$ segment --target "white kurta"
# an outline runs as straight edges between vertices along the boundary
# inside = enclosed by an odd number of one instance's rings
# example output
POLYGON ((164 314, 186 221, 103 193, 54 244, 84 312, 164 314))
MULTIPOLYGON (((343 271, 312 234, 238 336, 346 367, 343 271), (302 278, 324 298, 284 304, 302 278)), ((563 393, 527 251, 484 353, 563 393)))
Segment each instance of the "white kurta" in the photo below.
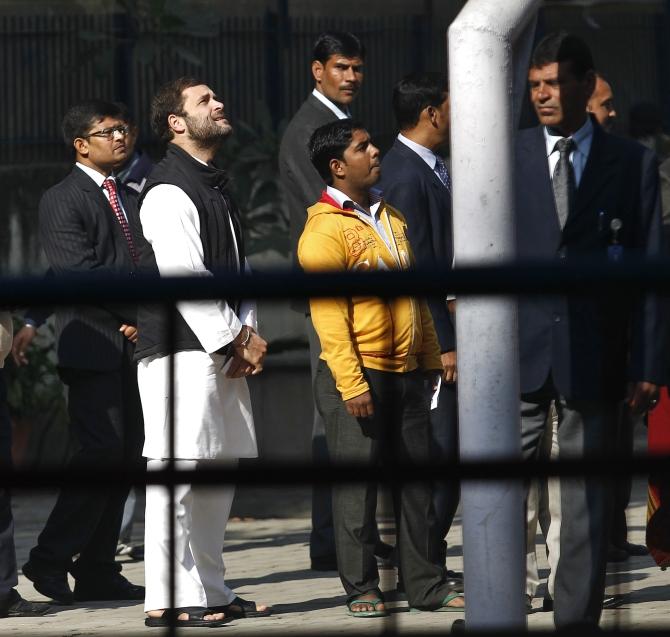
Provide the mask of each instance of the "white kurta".
MULTIPOLYGON (((239 318, 224 300, 178 302, 177 308, 206 351, 179 351, 175 356, 175 457, 182 459, 229 459, 258 456, 250 399, 246 379, 230 379, 225 377, 225 358, 216 351, 232 342, 245 324, 256 329, 256 303, 242 302, 239 318)), ((162 184, 155 187, 145 197, 140 213, 143 232, 154 251, 159 272, 163 276, 213 276, 204 265, 198 212, 194 204, 184 191, 173 185, 162 184)), ((141 360, 138 367, 138 381, 144 414, 145 432, 144 456, 151 459, 169 458, 168 375, 168 357, 158 355, 141 360)))

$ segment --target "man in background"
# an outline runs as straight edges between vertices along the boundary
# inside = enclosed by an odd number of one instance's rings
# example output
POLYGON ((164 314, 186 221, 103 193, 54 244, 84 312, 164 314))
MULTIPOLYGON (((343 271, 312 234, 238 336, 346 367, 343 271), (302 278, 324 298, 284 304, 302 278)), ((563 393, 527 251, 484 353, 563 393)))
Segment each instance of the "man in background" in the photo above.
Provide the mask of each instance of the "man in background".
MULTIPOLYGON (((289 123, 282 139, 279 154, 280 177, 290 217, 291 246, 295 257, 299 238, 304 227, 308 208, 318 199, 325 185, 310 160, 308 149, 309 138, 316 129, 329 122, 350 118, 350 106, 357 96, 363 81, 365 47, 353 33, 326 32, 317 37, 313 51, 311 69, 314 80, 314 88, 289 123)), ((312 530, 310 536, 310 549, 311 569, 318 571, 337 570, 332 520, 331 489, 328 485, 314 485, 312 493, 312 530)), ((312 438, 312 461, 321 466, 329 462, 324 423, 318 411, 314 406, 312 438)), ((307 335, 309 340, 311 373, 314 378, 321 349, 318 338, 314 330, 307 302, 302 299, 294 308, 305 314, 307 335)), ((387 557, 392 549, 378 541, 377 551, 387 557)))
MULTIPOLYGON (((553 261, 583 258, 619 260, 622 253, 646 259, 661 255, 660 206, 657 165, 652 153, 641 146, 608 134, 588 117, 587 106, 595 87, 594 63, 588 46, 579 38, 563 32, 547 35, 533 52, 528 76, 531 101, 541 125, 519 132, 516 150, 517 243, 519 259, 553 261)), ((611 432, 623 399, 634 412, 643 412, 654 403, 664 372, 659 350, 661 316, 657 297, 647 294, 623 299, 572 296, 528 297, 519 300, 519 332, 522 446, 526 458, 536 458, 551 408, 556 408, 559 458, 608 458, 613 453, 611 432)), ((557 627, 598 624, 603 604, 612 494, 609 484, 596 477, 560 478, 561 510, 560 549, 555 581, 554 618, 557 627)))
MULTIPOLYGON (((403 214, 407 222, 408 235, 418 267, 425 269, 451 267, 453 260, 453 250, 450 177, 445 161, 437 154, 448 144, 450 127, 449 98, 446 78, 438 73, 411 74, 397 83, 393 91, 393 109, 400 132, 392 147, 382 161, 382 173, 378 186, 387 202, 403 214)), ((458 457, 458 429, 456 387, 457 375, 455 321, 453 313, 449 311, 446 297, 435 297, 428 300, 440 347, 443 372, 437 405, 430 413, 434 461, 441 463, 454 462, 458 457)), ((446 564, 446 538, 459 502, 459 485, 457 481, 439 481, 436 485, 434 500, 441 553, 440 564, 446 564)), ((457 578, 455 573, 450 572, 451 585, 458 586, 457 578)), ((449 302, 454 311, 455 300, 449 302)))
MULTIPOLYGON (((74 151, 76 164, 69 176, 43 194, 39 208, 39 237, 54 276, 75 275, 91 278, 101 275, 130 278, 135 274, 138 254, 130 228, 137 213, 134 201, 115 180, 113 169, 126 159, 128 127, 117 104, 92 99, 70 107, 62 122, 64 141, 74 151)), ((142 416, 137 383, 137 368, 133 358, 137 334, 135 306, 92 305, 60 309, 56 312, 57 354, 60 377, 68 387, 68 408, 70 423, 78 447, 69 465, 89 469, 104 467, 121 471, 124 466, 135 469, 139 463, 143 436, 142 416)), ((65 605, 77 601, 143 599, 145 588, 131 584, 121 573, 115 555, 128 487, 108 486, 97 488, 63 487, 23 571, 39 592, 65 605), (68 585, 68 571, 75 579, 74 593, 68 585)))

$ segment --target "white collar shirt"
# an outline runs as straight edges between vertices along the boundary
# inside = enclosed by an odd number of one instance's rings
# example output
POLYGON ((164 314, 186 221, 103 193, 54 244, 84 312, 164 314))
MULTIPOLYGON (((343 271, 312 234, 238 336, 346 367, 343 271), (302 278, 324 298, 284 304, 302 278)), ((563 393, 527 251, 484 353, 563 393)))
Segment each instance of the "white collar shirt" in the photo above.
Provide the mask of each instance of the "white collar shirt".
POLYGON ((397 137, 397 139, 411 150, 415 152, 429 167, 431 170, 435 171, 437 160, 437 155, 430 149, 411 140, 400 133, 397 137))
MULTIPOLYGON (((89 176, 102 191, 107 200, 110 201, 110 197, 108 191, 102 187, 104 182, 107 178, 111 178, 116 182, 115 176, 111 174, 107 177, 106 177, 101 173, 90 167, 77 162, 76 161, 76 166, 82 170, 85 174, 89 176)), ((127 222, 128 218, 120 196, 117 196, 118 201, 122 212, 127 222)), ((118 192, 118 183, 117 185, 117 194, 118 192)), ((111 201, 110 206, 111 208, 111 201)))
MULTIPOLYGON (((576 148, 570 153, 569 160, 572 163, 576 186, 579 187, 583 173, 590 151, 593 139, 593 124, 587 115, 585 124, 571 136, 576 148)), ((555 134, 546 127, 543 128, 544 133, 550 174, 553 178, 554 171, 559 159, 560 154, 556 146, 557 141, 563 138, 560 134, 555 134)))
POLYGON ((348 110, 344 111, 337 105, 315 88, 312 93, 314 96, 334 113, 338 119, 349 119, 351 116, 348 110))
POLYGON ((350 208, 352 207, 360 219, 372 227, 382 239, 389 249, 393 252, 393 248, 380 217, 382 198, 376 198, 371 192, 371 204, 369 213, 362 207, 341 191, 331 186, 327 186, 326 191, 329 196, 338 203, 342 209, 350 208))

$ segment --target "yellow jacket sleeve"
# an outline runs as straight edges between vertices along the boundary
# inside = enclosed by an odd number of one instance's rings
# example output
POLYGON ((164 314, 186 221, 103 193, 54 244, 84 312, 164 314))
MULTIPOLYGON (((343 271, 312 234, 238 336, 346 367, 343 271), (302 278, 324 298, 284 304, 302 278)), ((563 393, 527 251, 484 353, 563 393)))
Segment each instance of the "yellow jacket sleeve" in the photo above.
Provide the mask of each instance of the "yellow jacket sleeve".
MULTIPOLYGON (((322 351, 322 357, 327 363, 334 377, 336 385, 345 401, 360 395, 369 390, 368 385, 363 376, 361 362, 353 343, 349 303, 346 298, 314 298, 309 300, 313 324, 320 340, 322 351)), ((305 271, 347 271, 346 246, 331 235, 311 228, 303 233, 298 246, 298 260, 305 271)))

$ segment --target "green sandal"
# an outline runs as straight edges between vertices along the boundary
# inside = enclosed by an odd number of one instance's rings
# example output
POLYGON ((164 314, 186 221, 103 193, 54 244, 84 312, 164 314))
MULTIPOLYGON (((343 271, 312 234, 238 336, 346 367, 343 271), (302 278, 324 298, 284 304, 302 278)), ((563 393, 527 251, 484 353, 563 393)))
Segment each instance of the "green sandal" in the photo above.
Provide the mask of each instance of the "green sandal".
POLYGON ((457 598, 462 598, 464 597, 463 593, 453 591, 447 595, 442 602, 441 606, 433 609, 412 607, 410 608, 410 612, 465 612, 465 606, 448 606, 449 602, 457 598))
POLYGON ((385 617, 389 615, 388 610, 378 610, 377 606, 386 602, 381 597, 377 596, 371 599, 354 599, 347 601, 347 612, 349 616, 362 618, 385 617), (374 610, 360 611, 354 611, 351 607, 356 604, 368 604, 373 606, 374 610))

